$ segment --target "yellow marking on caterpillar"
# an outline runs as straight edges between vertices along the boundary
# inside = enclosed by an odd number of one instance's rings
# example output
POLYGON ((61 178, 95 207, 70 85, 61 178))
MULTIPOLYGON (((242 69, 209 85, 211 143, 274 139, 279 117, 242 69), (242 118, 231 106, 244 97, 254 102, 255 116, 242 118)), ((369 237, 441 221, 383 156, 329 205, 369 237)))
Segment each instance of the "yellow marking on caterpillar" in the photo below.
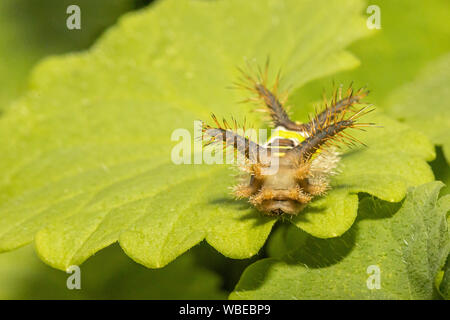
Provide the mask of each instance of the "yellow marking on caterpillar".
MULTIPOLYGON (((270 137, 264 145, 264 146, 268 146, 271 143, 278 138, 281 138, 288 139, 294 142, 294 147, 296 146, 305 140, 308 136, 306 132, 294 131, 289 130, 283 127, 279 126, 273 130, 270 137)), ((283 157, 285 154, 285 152, 275 152, 272 154, 279 157, 283 157)), ((277 146, 278 149, 285 149, 286 151, 292 148, 293 147, 287 146, 277 146)), ((320 150, 319 149, 313 157, 313 158, 316 157, 319 152, 320 154, 320 150)))

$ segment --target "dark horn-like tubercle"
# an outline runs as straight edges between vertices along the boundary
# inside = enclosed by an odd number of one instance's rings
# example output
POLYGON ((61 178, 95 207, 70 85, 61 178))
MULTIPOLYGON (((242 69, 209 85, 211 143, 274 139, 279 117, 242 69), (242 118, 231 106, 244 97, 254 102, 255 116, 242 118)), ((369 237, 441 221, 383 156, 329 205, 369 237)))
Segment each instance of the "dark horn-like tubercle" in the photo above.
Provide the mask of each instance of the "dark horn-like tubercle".
MULTIPOLYGON (((205 143, 205 146, 214 143, 218 142, 222 142, 224 147, 230 147, 242 154, 244 157, 254 163, 259 163, 265 159, 271 151, 264 147, 244 136, 240 135, 231 129, 231 128, 225 120, 222 126, 218 121, 213 114, 213 119, 216 123, 218 127, 212 127, 206 124, 203 124, 203 130, 204 134, 208 136, 208 138, 205 143)), ((237 123, 235 126, 237 127, 237 123)))
MULTIPOLYGON (((326 122, 321 125, 315 126, 311 126, 311 128, 306 139, 297 146, 286 153, 286 156, 293 157, 298 160, 305 161, 310 160, 313 155, 325 145, 334 145, 337 141, 349 145, 356 143, 365 144, 343 131, 350 128, 355 128, 375 125, 371 123, 356 123, 357 119, 373 110, 374 109, 367 110, 367 108, 362 108, 347 119, 344 119, 344 113, 340 119, 341 120, 334 119, 330 117, 326 122)), ((316 118, 310 122, 312 123, 316 123, 317 115, 316 118)))

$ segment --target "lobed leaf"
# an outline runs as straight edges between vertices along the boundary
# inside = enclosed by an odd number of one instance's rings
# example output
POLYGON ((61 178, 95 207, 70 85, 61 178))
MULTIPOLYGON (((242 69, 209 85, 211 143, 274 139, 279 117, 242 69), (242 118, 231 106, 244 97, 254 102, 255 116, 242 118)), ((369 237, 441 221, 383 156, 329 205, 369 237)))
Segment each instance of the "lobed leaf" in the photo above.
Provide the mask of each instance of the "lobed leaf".
MULTIPOLYGON (((207 118, 210 113, 244 115, 248 110, 234 102, 242 98, 239 94, 225 89, 237 75, 235 68, 246 61, 263 63, 268 55, 284 70, 286 83, 299 86, 312 79, 357 65, 357 60, 342 49, 352 41, 369 33, 360 12, 364 4, 358 1, 273 1, 245 2, 234 0, 212 2, 167 0, 158 2, 148 9, 127 16, 105 34, 89 52, 48 59, 34 70, 30 89, 0 120, 0 171, 4 174, 0 179, 0 251, 12 250, 34 240, 38 254, 46 263, 63 270, 74 264, 80 264, 97 251, 118 241, 127 254, 138 262, 152 268, 162 267, 203 239, 229 258, 246 258, 252 256, 262 247, 276 219, 262 216, 245 202, 232 200, 227 188, 234 183, 229 171, 221 166, 176 165, 171 162, 171 133, 178 128, 192 128, 193 120, 207 118)), ((407 187, 432 180, 433 176, 425 161, 434 158, 432 146, 423 136, 380 114, 371 118, 386 127, 359 137, 372 147, 366 150, 358 149, 344 154, 342 174, 333 181, 334 189, 328 196, 315 202, 306 213, 292 222, 319 237, 335 237, 346 231, 353 223, 357 211, 356 192, 366 192, 388 201, 401 201, 407 187)))
POLYGON ((231 183, 228 170, 218 167, 186 165, 178 166, 171 163, 170 151, 174 144, 170 139, 173 129, 192 128, 193 120, 207 118, 211 112, 245 114, 243 107, 236 104, 240 95, 225 89, 237 76, 235 68, 247 60, 263 62, 269 54, 278 65, 283 67, 288 81, 300 85, 311 79, 357 65, 357 59, 342 50, 348 43, 368 33, 360 13, 363 2, 347 1, 320 2, 305 0, 244 2, 233 0, 212 2, 167 0, 158 2, 149 8, 121 19, 117 26, 108 31, 89 52, 48 59, 34 70, 29 91, 0 121, 1 152, 0 171, 4 173, 0 181, 0 250, 11 250, 35 240, 38 253, 45 262, 59 269, 81 263, 97 251, 117 241, 132 258, 148 267, 161 267, 204 238, 224 255, 240 258, 253 256, 263 244, 275 220, 262 217, 245 203, 231 201, 227 188, 231 183))
POLYGON ((390 204, 367 196, 362 200, 356 224, 349 231, 339 238, 323 240, 309 236, 295 248, 292 241, 285 242, 277 241, 273 248, 281 248, 281 252, 286 252, 281 257, 260 260, 246 269, 230 298, 235 299, 428 299, 437 298, 434 286, 435 280, 447 257, 450 247, 450 240, 446 215, 450 209, 448 196, 438 199, 439 191, 442 187, 442 182, 433 182, 409 189, 405 202, 397 212, 398 204, 390 204), (379 287, 377 288, 374 276, 378 272, 379 277, 379 287))

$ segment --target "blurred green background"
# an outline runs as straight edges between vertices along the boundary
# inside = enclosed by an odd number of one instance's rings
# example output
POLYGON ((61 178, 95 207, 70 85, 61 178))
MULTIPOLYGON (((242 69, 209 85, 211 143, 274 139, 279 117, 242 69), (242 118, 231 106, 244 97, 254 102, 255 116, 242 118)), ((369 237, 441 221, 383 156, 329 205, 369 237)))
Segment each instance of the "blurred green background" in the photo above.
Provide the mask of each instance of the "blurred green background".
POLYGON ((18 96, 27 86, 27 75, 35 63, 49 55, 59 54, 86 49, 98 38, 107 27, 115 23, 119 17, 129 11, 136 10, 149 4, 152 0, 109 0, 105 6, 105 0, 79 0, 75 1, 65 0, 1 0, 0 5, 0 77, 1 81, 0 92, 0 110, 6 108, 9 102, 18 96), (82 28, 78 30, 67 30, 66 25, 67 16, 66 9, 70 4, 75 4, 82 8, 82 28))
MULTIPOLYGON (((68 290, 65 285, 68 274, 48 267, 39 260, 31 245, 13 252, 0 254, 0 299, 188 299, 224 299, 233 288, 244 268, 250 263, 265 256, 265 247, 260 255, 248 260, 233 260, 225 258, 204 243, 188 252, 167 267, 159 270, 149 270, 135 263, 123 253, 117 245, 99 252, 82 266, 82 290, 68 290)), ((414 1, 406 0, 375 0, 369 2, 381 7, 381 29, 373 36, 354 43, 348 49, 362 61, 359 68, 314 81, 292 93, 290 100, 294 105, 312 107, 312 102, 318 100, 323 88, 329 87, 332 81, 346 83, 354 80, 355 86, 367 85, 372 91, 369 101, 382 109, 387 98, 393 90, 413 80, 424 66, 450 50, 450 25, 447 21, 450 13, 450 1, 444 0, 414 1)), ((27 88, 27 77, 34 65, 49 55, 68 53, 87 49, 110 26, 122 15, 152 4, 149 0, 1 0, 0 8, 0 115, 7 110, 9 104, 27 88), (78 4, 82 9, 82 30, 69 30, 65 27, 66 9, 69 4, 78 4)), ((450 182, 450 170, 439 147, 438 156, 432 165, 437 179, 450 182)), ((449 187, 442 192, 449 193, 449 187)))

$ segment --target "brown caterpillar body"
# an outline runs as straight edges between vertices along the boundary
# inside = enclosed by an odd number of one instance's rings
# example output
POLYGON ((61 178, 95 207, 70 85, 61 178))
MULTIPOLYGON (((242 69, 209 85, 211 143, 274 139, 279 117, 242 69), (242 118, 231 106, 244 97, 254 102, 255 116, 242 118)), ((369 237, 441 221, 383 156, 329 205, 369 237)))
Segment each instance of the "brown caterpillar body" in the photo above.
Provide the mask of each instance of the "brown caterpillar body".
POLYGON ((333 175, 340 158, 335 146, 340 142, 350 146, 361 142, 346 132, 349 129, 373 126, 373 123, 359 123, 357 119, 374 110, 366 107, 356 109, 355 105, 369 93, 362 88, 354 93, 351 86, 342 97, 342 89, 336 90, 330 102, 324 97, 324 110, 316 115, 309 122, 304 124, 292 121, 283 105, 287 98, 286 93, 281 99, 277 92, 279 77, 277 76, 275 83, 270 91, 267 87, 267 77, 268 63, 266 69, 255 77, 250 76, 243 72, 243 82, 239 83, 238 87, 247 89, 255 95, 246 101, 262 103, 266 109, 261 111, 269 112, 273 125, 277 128, 291 132, 295 132, 304 137, 303 141, 282 137, 276 137, 265 145, 261 145, 237 133, 237 122, 233 119, 234 129, 224 120, 222 125, 213 114, 216 127, 204 124, 203 131, 207 138, 206 144, 221 141, 225 148, 229 147, 243 155, 247 161, 239 168, 247 174, 246 180, 234 187, 233 192, 237 198, 245 198, 260 211, 270 215, 296 215, 315 197, 324 195, 329 188, 329 177, 333 175), (270 165, 275 158, 277 165, 275 169, 270 165))

